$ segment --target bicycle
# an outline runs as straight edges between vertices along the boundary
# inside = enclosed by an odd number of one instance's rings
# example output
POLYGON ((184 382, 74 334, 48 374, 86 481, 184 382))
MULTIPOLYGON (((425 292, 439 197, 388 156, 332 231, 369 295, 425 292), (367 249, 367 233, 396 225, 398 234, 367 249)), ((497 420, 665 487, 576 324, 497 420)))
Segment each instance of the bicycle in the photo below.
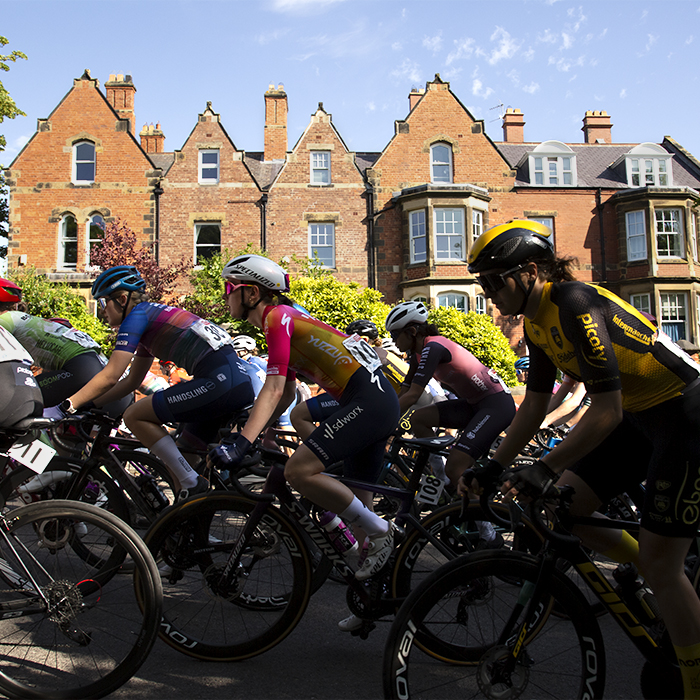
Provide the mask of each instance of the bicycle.
MULTIPOLYGON (((348 587, 347 600, 350 610, 364 621, 357 634, 365 639, 380 618, 394 613, 418 577, 460 552, 475 548, 479 530, 465 526, 460 502, 436 510, 421 521, 410 510, 431 451, 444 449, 454 438, 399 439, 420 453, 406 489, 342 479, 347 485, 376 492, 399 504, 396 520, 407 527, 407 537, 396 550, 392 563, 366 582, 356 581, 353 568, 334 547, 328 534, 291 491, 284 477, 285 454, 261 450, 271 467, 261 494, 246 492, 232 473, 231 480, 238 493, 215 492, 194 498, 164 513, 146 534, 145 540, 164 572, 164 614, 160 635, 169 645, 190 656, 203 659, 240 660, 260 654, 282 641, 301 619, 313 589, 310 541, 336 569, 348 587)), ((469 511, 470 519, 483 519, 480 507, 469 511)))
MULTIPOLYGON (((1 657, 0 692, 12 697, 57 698, 99 698, 116 690, 134 675, 148 655, 157 637, 162 608, 162 587, 158 570, 148 550, 135 531, 113 515, 94 505, 72 501, 52 500, 20 506, 0 516, 0 651, 1 657)), ((6 454, 18 437, 48 424, 47 419, 29 418, 10 428, 0 428, 0 451, 6 454)))
MULTIPOLYGON (((647 661, 642 674, 642 688, 647 697, 681 697, 680 674, 675 665, 675 655, 650 592, 635 586, 613 586, 570 530, 576 523, 638 532, 638 523, 571 516, 568 511, 573 492, 565 486, 553 500, 539 500, 530 506, 530 519, 546 542, 537 556, 517 551, 497 550, 479 552, 455 559, 434 572, 412 591, 396 616, 386 641, 383 669, 385 698, 458 697, 514 698, 519 697, 554 697, 601 698, 605 682, 605 652, 600 628, 584 595, 558 565, 562 559, 574 568, 605 610, 614 618, 647 661), (540 515, 543 504, 554 508, 554 517, 548 526, 540 515), (658 675, 662 675, 664 694, 656 696, 651 686, 658 675)), ((697 588, 698 572, 688 572, 697 588)))

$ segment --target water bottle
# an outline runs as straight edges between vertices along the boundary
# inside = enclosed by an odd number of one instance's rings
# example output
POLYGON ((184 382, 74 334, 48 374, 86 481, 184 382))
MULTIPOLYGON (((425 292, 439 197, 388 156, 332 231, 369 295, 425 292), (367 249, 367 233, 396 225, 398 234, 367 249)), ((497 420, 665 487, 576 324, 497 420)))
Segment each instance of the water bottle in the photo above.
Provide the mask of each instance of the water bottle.
POLYGON ((334 513, 329 511, 324 511, 319 518, 319 523, 329 534, 333 545, 338 552, 344 555, 355 553, 358 548, 358 544, 353 534, 339 516, 334 513))
POLYGON ((146 500, 157 513, 170 504, 166 496, 156 484, 152 476, 148 474, 140 474, 135 481, 139 486, 143 495, 146 500))
POLYGON ((658 603, 650 590, 639 577, 637 568, 631 561, 618 566, 613 572, 613 577, 617 584, 615 590, 627 605, 632 613, 644 624, 652 624, 660 618, 658 603))

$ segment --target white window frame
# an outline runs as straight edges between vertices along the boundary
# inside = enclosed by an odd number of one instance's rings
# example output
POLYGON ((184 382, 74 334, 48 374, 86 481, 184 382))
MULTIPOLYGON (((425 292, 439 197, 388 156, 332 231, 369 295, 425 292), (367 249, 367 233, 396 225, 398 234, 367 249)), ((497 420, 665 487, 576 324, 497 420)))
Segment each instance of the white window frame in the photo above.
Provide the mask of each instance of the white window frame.
MULTIPOLYGON (((531 152, 527 154, 530 176, 530 185, 538 187, 577 187, 577 174, 576 153, 567 145, 558 141, 548 141, 540 144, 531 152)), ((519 164, 523 164, 525 156, 519 164)))
POLYGON ((434 259, 439 260, 457 260, 462 261, 466 260, 466 245, 464 208, 435 207, 433 211, 434 249, 434 259), (441 250, 441 246, 446 240, 448 244, 447 250, 441 250), (453 253, 458 248, 458 254, 453 253))
POLYGON ((482 294, 477 294, 475 297, 475 302, 474 309, 475 313, 482 315, 487 314, 487 301, 486 297, 482 294))
POLYGON ((199 184, 218 184, 220 180, 220 149, 200 149, 198 153, 198 180, 199 184), (216 155, 216 162, 214 163, 209 160, 205 161, 205 156, 209 157, 212 155, 216 155), (214 171, 213 173, 209 171, 214 171))
POLYGON ((659 145, 651 143, 642 143, 631 149, 628 153, 617 159, 613 165, 615 168, 623 159, 625 164, 625 172, 628 186, 632 188, 645 187, 668 187, 673 186, 672 166, 672 155, 659 145))
POLYGON ((687 294, 684 292, 664 292, 660 293, 661 313, 660 328, 675 341, 684 338, 688 338, 688 311, 687 294), (681 329, 677 334, 676 329, 681 329))
POLYGON ((481 233, 483 233, 484 227, 484 211, 477 209, 472 209, 472 241, 476 240, 481 233))
POLYGON ((209 255, 204 255, 204 259, 207 259, 213 255, 221 252, 221 226, 220 222, 204 221, 206 222, 199 222, 194 224, 194 245, 193 258, 195 267, 203 267, 199 260, 200 255, 207 251, 211 251, 209 255), (199 240, 202 230, 209 227, 218 229, 218 243, 200 243, 199 240))
POLYGON ((411 298, 411 301, 416 302, 420 302, 427 305, 428 301, 426 296, 421 294, 422 295, 417 295, 411 298))
POLYGON ((630 294, 630 304, 636 309, 641 312, 652 314, 651 309, 651 297, 650 293, 641 293, 637 294, 630 294))
POLYGON ((59 227, 59 254, 58 269, 77 270, 78 246, 78 226, 76 217, 72 214, 65 214, 62 218, 59 227), (69 245, 75 245, 75 262, 66 262, 66 250, 69 245), (75 234, 68 236, 67 232, 69 225, 69 219, 73 222, 71 226, 75 234))
POLYGON ((326 185, 331 184, 331 155, 330 151, 310 151, 310 185, 326 185))
POLYGON ((85 247, 86 269, 94 270, 99 268, 91 263, 91 253, 93 245, 103 240, 106 223, 103 217, 100 214, 96 213, 90 217, 86 223, 86 245, 85 247), (93 237, 93 226, 97 226, 101 228, 102 232, 100 236, 93 237))
POLYGON ((528 220, 536 222, 546 226, 554 233, 554 217, 528 217, 528 220))
POLYGON ((658 258, 667 258, 682 259, 686 258, 686 252, 683 225, 683 209, 677 208, 656 208, 654 211, 654 221, 655 241, 658 258), (668 252, 670 245, 665 246, 662 253, 662 247, 658 244, 664 239, 670 244, 676 242, 672 252, 668 252))
POLYGON ((698 256, 699 252, 698 247, 697 228, 697 224, 696 217, 695 213, 691 210, 689 216, 689 222, 690 234, 689 232, 691 243, 693 260, 697 261, 699 260, 698 256))
POLYGON ((409 212, 409 237, 410 259, 410 263, 423 263, 427 261, 427 242, 426 219, 426 209, 421 209, 409 212), (423 251, 417 251, 417 247, 421 240, 423 244, 423 251))
POLYGON ((465 313, 469 310, 469 299, 467 295, 461 292, 451 291, 442 292, 437 295, 436 301, 438 307, 453 307, 465 313), (453 302, 462 302, 460 303, 455 303, 453 302))
POLYGON ((625 213, 625 222, 627 250, 627 261, 646 260, 648 255, 647 250, 646 219, 644 210, 633 210, 625 213))
POLYGON ((451 144, 443 142, 439 142, 432 145, 430 149, 430 165, 431 183, 453 183, 453 154, 451 144), (437 160, 436 153, 438 149, 445 149, 447 152, 447 160, 437 160), (446 171, 446 174, 437 174, 438 167, 442 171, 446 171))
POLYGON ((90 185, 94 183, 96 178, 96 148, 94 142, 83 140, 74 144, 72 150, 72 183, 78 185, 90 185), (85 165, 91 165, 91 178, 85 178, 85 165), (91 157, 86 159, 84 146, 89 146, 91 150, 91 157), (79 160, 78 153, 81 149, 81 157, 79 160))
POLYGON ((335 224, 331 222, 325 222, 321 223, 315 222, 309 224, 308 235, 308 255, 313 264, 315 260, 314 252, 323 251, 329 251, 327 255, 318 257, 319 262, 318 266, 327 269, 334 269, 336 266, 335 241, 335 224))

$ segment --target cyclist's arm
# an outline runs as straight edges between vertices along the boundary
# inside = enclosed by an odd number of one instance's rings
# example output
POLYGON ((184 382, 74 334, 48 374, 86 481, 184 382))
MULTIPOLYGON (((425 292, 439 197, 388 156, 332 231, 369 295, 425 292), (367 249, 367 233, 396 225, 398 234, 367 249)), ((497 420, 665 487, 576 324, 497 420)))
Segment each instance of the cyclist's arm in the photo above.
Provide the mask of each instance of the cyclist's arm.
POLYGON ((97 374, 81 389, 69 398, 73 406, 77 408, 100 397, 115 386, 127 368, 133 356, 131 352, 115 350, 112 354, 107 365, 97 374))
POLYGON ((97 398, 94 402, 97 407, 101 407, 111 402, 122 398, 138 389, 152 365, 152 358, 136 356, 131 364, 130 370, 128 375, 119 380, 115 386, 97 398))
POLYGON ((436 343, 427 343, 422 352, 418 364, 414 372, 408 374, 411 378, 411 382, 408 390, 400 395, 399 399, 400 409, 402 414, 417 402, 422 395, 425 388, 428 383, 433 376, 439 364, 444 362, 448 362, 452 359, 451 354, 445 347, 436 343))
POLYGON ((539 428, 546 413, 551 397, 551 393, 541 393, 528 390, 511 424, 508 428, 506 435, 499 445, 493 457, 497 461, 504 467, 508 466, 528 443, 539 428))
POLYGON ((288 382, 286 376, 280 375, 268 375, 264 384, 256 400, 248 420, 240 433, 252 444, 262 431, 278 416, 284 411, 291 401, 295 387, 295 381, 288 382), (284 402, 288 397, 289 401, 285 405, 284 402))
MULTIPOLYGON (((550 425, 558 425, 565 421, 566 417, 574 414, 578 409, 586 393, 586 387, 582 382, 578 382, 571 396, 560 403, 556 408, 552 409, 552 404, 550 401, 549 412, 543 422, 542 427, 546 427, 550 425)), ((564 393, 568 392, 568 388, 564 388, 564 393)), ((562 387, 559 388, 558 394, 562 387)))

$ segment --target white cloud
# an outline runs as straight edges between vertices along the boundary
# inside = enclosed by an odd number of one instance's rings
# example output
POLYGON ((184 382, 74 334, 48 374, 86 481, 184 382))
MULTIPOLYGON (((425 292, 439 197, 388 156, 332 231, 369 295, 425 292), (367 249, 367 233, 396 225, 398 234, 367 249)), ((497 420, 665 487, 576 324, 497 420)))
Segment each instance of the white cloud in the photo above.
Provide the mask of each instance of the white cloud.
POLYGON ((647 42, 645 46, 645 51, 650 51, 651 49, 658 40, 659 39, 658 35, 647 34, 647 38, 648 36, 647 42))
POLYGON ((466 39, 454 40, 455 48, 452 52, 450 52, 446 60, 446 65, 449 65, 455 61, 465 58, 470 58, 474 52, 474 39, 470 38, 464 38, 466 39))
POLYGON ((256 35, 255 40, 261 45, 266 45, 275 42, 280 39, 286 35, 291 31, 289 27, 284 29, 279 29, 264 33, 256 35))
POLYGON ((640 21, 644 21, 648 15, 648 10, 644 9, 642 13, 640 19, 640 21))
POLYGON ((598 38, 601 39, 605 37, 608 31, 608 28, 606 28, 600 33, 598 38))
POLYGON ((371 101, 366 104, 366 111, 371 112, 377 111, 376 110, 376 104, 372 101, 371 101))
POLYGON ((573 64, 571 61, 562 57, 558 59, 551 55, 548 60, 548 65, 554 65, 558 71, 563 72, 568 72, 571 68, 573 64))
POLYGON ((558 39, 558 34, 554 33, 550 29, 546 29, 543 33, 537 36, 537 41, 541 43, 556 43, 558 39))
POLYGON ((402 48, 402 43, 397 41, 391 45, 392 50, 397 51, 401 50, 402 48))
POLYGON ((694 37, 695 36, 691 35, 686 39, 685 44, 688 45, 694 42, 694 37))
POLYGON ((506 74, 507 76, 511 81, 515 87, 518 87, 520 83, 520 77, 519 72, 515 69, 512 70, 506 74))
POLYGON ((345 0, 272 0, 272 9, 277 12, 284 13, 305 13, 316 12, 328 6, 347 1, 345 0))
POLYGON ((534 58, 535 52, 533 48, 529 48, 528 50, 521 54, 522 59, 528 62, 531 62, 534 58))
POLYGON ((459 76, 462 72, 462 67, 455 66, 441 72, 442 78, 448 81, 453 80, 459 76))
POLYGON ((504 59, 512 58, 519 48, 521 44, 514 40, 509 33, 501 27, 497 27, 489 39, 492 41, 497 41, 498 45, 494 48, 489 56, 487 56, 487 60, 490 65, 494 65, 504 59))
POLYGON ((442 45, 442 37, 440 33, 433 37, 424 37, 422 43, 423 47, 426 48, 434 53, 436 53, 441 49, 442 45))
POLYGON ((477 78, 473 80, 472 89, 472 94, 477 97, 484 99, 488 98, 494 92, 493 89, 489 88, 484 89, 482 81, 477 78))
POLYGON ((583 13, 583 9, 579 6, 577 9, 571 8, 567 11, 567 14, 574 22, 572 26, 574 32, 578 32, 582 24, 586 22, 587 18, 583 13))
POLYGON ((408 59, 404 59, 399 67, 391 71, 392 76, 399 79, 414 83, 418 83, 422 82, 418 64, 408 59))
POLYGON ((523 91, 529 94, 533 94, 539 91, 540 87, 539 83, 533 82, 532 82, 528 85, 523 87, 523 91))
POLYGON ((30 139, 32 135, 21 135, 7 142, 5 150, 1 152, 2 161, 4 165, 8 165, 15 158, 30 139))
POLYGON ((620 92, 619 94, 619 98, 624 99, 627 97, 627 91, 624 87, 620 92))
POLYGON ((565 49, 570 49, 574 42, 574 37, 564 32, 563 34, 562 32, 562 48, 565 49))

